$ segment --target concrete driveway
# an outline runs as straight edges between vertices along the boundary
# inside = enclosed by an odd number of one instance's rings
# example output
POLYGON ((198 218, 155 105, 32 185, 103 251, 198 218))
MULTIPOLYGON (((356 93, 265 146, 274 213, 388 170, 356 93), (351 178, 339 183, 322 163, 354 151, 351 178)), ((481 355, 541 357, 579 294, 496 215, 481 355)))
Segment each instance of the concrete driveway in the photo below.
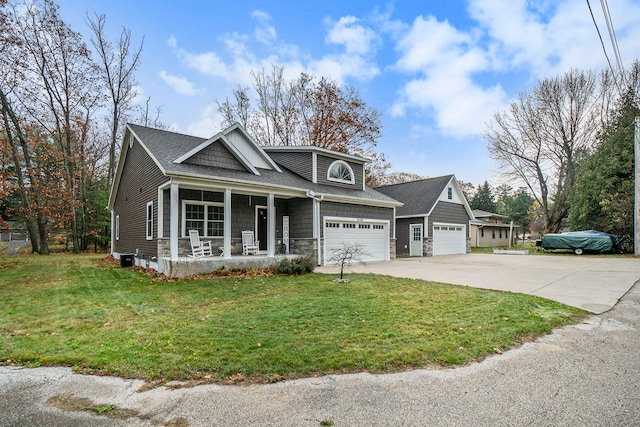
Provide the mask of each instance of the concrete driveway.
MULTIPOLYGON (((619 300, 640 278, 640 259, 591 256, 560 255, 556 256, 476 254, 446 256, 402 258, 393 261, 352 266, 351 272, 382 274, 398 277, 412 278, 487 289, 515 292, 539 296, 596 313, 601 313, 611 309, 619 300)), ((338 267, 317 267, 316 272, 334 274, 339 272, 338 267)))

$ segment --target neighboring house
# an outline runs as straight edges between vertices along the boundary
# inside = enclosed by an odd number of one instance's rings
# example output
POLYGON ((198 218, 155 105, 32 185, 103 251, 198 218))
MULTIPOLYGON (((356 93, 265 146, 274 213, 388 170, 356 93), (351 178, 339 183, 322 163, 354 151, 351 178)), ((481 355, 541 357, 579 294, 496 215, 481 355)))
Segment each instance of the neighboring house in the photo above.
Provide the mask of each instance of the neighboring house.
POLYGON ((287 255, 309 256, 319 264, 324 264, 331 257, 333 249, 345 243, 359 241, 367 252, 366 261, 381 261, 395 258, 394 208, 402 204, 364 185, 364 167, 367 159, 316 147, 260 147, 238 123, 208 139, 130 124, 126 128, 120 158, 109 201, 112 218, 112 253, 117 259, 122 254, 135 253, 136 264, 143 264, 171 276, 180 276, 210 271, 223 267, 266 266, 287 255), (188 233, 192 229, 198 230, 202 240, 211 241, 217 256, 197 259, 189 258, 191 249, 188 233), (251 257, 241 257, 243 230, 251 230, 260 244, 260 255, 251 257))
POLYGON ((511 237, 511 245, 515 242, 519 226, 504 222, 509 218, 507 216, 476 209, 473 212, 475 220, 471 221, 471 247, 492 247, 509 246, 511 237))
POLYGON ((398 256, 426 256, 456 254, 464 254, 469 252, 469 224, 473 216, 467 201, 454 175, 439 177, 380 187, 375 189, 404 204, 396 209, 396 249, 398 256))
POLYGON ((12 241, 17 240, 21 241, 28 240, 28 233, 25 227, 21 223, 17 221, 10 220, 5 223, 7 225, 0 225, 0 241, 12 241))

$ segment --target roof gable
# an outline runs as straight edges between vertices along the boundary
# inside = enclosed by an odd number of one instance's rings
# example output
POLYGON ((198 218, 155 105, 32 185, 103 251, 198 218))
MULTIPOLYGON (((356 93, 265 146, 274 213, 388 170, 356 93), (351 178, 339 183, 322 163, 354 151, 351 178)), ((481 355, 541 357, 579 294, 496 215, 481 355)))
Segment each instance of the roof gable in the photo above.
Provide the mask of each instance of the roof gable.
POLYGON ((261 175, 257 169, 275 170, 281 172, 279 168, 254 139, 249 136, 239 123, 237 123, 208 139, 177 158, 173 162, 177 164, 186 163, 194 163, 193 157, 199 154, 202 157, 207 155, 202 153, 215 143, 222 144, 226 149, 248 171, 256 175, 261 175))
POLYGON ((121 150, 109 195, 108 208, 112 208, 119 185, 128 151, 135 144, 139 144, 154 163, 163 174, 167 173, 159 160, 153 153, 146 144, 142 142, 142 138, 138 135, 136 131, 144 131, 144 127, 127 124, 125 131, 124 139, 121 150))
POLYGON ((454 175, 446 175, 439 177, 429 178, 421 180, 379 187, 375 189, 386 195, 403 203, 405 205, 396 209, 397 216, 429 216, 439 201, 462 204, 465 208, 469 217, 473 218, 472 212, 454 175), (448 199, 448 188, 452 188, 453 195, 452 199, 448 199))
POLYGON ((245 171, 247 170, 246 166, 220 141, 218 140, 193 155, 184 161, 184 163, 198 165, 245 171))

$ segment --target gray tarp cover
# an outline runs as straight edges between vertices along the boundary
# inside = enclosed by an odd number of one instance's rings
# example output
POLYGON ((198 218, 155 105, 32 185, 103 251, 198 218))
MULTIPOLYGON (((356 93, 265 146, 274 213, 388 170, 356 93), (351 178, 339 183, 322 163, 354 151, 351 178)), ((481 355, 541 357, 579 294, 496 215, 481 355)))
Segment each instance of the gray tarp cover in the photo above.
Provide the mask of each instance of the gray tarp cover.
POLYGON ((579 248, 587 251, 606 252, 611 252, 619 250, 619 241, 617 236, 610 234, 593 230, 579 231, 556 234, 547 234, 542 237, 542 247, 545 249, 569 249, 574 250, 579 248))

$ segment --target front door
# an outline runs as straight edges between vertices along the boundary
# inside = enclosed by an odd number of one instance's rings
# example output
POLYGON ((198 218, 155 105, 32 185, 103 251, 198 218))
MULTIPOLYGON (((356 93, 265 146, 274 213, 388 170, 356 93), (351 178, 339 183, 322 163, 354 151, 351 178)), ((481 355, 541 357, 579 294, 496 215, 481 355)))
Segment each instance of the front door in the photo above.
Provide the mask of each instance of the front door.
POLYGON ((267 217, 268 219, 267 213, 268 211, 266 206, 257 206, 256 209, 256 237, 259 241, 259 249, 267 251, 267 223, 268 225, 267 217))
POLYGON ((410 227, 410 256, 423 256, 422 250, 423 246, 422 228, 423 230, 422 224, 411 224, 410 227))

